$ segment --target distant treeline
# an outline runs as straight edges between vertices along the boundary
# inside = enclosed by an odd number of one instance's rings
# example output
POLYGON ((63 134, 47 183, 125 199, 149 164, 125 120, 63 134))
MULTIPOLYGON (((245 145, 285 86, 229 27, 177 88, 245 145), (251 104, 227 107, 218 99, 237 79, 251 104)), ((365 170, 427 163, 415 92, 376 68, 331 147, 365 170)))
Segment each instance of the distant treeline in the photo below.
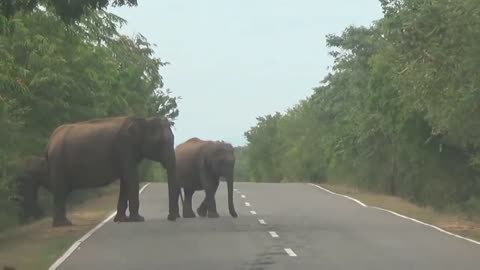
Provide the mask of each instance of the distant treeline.
POLYGON ((258 118, 258 124, 245 133, 249 147, 241 150, 242 164, 246 164, 237 175, 255 181, 321 181, 342 182, 372 190, 403 197, 422 205, 427 205, 444 210, 459 210, 480 215, 480 0, 451 1, 443 0, 381 0, 384 16, 369 27, 348 27, 339 35, 328 35, 327 40, 335 65, 311 96, 283 114, 278 113, 258 118))

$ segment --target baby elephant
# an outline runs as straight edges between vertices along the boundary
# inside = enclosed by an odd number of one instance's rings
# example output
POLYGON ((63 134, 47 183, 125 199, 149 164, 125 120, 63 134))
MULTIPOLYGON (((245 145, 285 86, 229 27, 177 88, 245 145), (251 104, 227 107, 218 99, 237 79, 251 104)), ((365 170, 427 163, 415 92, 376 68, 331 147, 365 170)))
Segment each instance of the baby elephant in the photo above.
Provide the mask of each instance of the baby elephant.
POLYGON ((177 146, 176 151, 176 158, 177 178, 180 185, 184 189, 185 197, 185 201, 183 207, 183 218, 190 218, 195 217, 192 207, 192 197, 195 191, 200 190, 205 190, 205 198, 197 210, 198 215, 203 217, 207 216, 211 218, 219 217, 216 207, 215 196, 221 176, 226 179, 228 191, 228 206, 231 217, 237 217, 233 202, 233 174, 235 162, 234 149, 231 144, 218 141, 207 141, 196 138, 192 138, 177 146))
POLYGON ((30 156, 24 160, 22 169, 17 176, 16 183, 16 193, 13 199, 17 200, 20 205, 21 210, 19 218, 24 223, 32 217, 36 219, 44 216, 44 212, 41 208, 38 202, 38 191, 40 187, 42 187, 48 190, 49 188, 47 163, 44 157, 30 156))

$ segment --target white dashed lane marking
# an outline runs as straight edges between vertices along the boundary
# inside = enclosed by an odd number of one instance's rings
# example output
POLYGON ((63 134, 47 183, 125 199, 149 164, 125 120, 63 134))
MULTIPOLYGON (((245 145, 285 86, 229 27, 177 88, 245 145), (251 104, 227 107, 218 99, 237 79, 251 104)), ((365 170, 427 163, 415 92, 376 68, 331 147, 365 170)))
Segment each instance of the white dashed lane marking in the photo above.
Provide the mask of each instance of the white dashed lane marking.
POLYGON ((280 236, 274 231, 269 231, 269 234, 272 236, 270 237, 277 238, 280 236))
MULTIPOLYGON (((297 254, 290 248, 284 248, 284 251, 291 257, 297 257, 297 254)), ((269 231, 270 236, 273 238, 279 238, 279 234, 274 231, 269 231)), ((234 191, 240 195, 242 199, 246 199, 246 196, 239 191, 238 189, 234 189, 234 191)), ((261 225, 265 225, 267 224, 265 220, 263 219, 258 219, 258 221, 261 225)), ((253 215, 257 215, 257 212, 253 210, 252 210, 249 212, 253 215)), ((247 207, 249 207, 252 205, 248 202, 244 202, 247 207)))
POLYGON ((297 255, 293 250, 289 248, 286 248, 284 249, 287 254, 292 257, 297 257, 297 255))
MULTIPOLYGON (((284 248, 284 251, 291 257, 297 257, 297 254, 290 248, 284 248)), ((270 236, 273 238, 279 238, 279 234, 274 231, 269 231, 270 236)), ((246 199, 246 196, 238 191, 238 189, 234 189, 241 197, 242 199, 246 199)), ((265 225, 267 224, 265 220, 263 219, 258 219, 258 221, 261 225, 265 225)), ((249 212, 253 215, 257 215, 257 212, 253 210, 252 210, 249 212)), ((244 202, 247 207, 249 207, 252 205, 248 202, 244 202)))

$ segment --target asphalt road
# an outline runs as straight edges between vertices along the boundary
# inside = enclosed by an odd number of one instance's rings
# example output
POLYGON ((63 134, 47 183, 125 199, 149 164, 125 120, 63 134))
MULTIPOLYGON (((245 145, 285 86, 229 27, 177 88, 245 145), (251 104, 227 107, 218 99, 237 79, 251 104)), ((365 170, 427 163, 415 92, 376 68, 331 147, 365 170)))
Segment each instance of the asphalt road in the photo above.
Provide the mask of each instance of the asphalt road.
MULTIPOLYGON (((268 184, 236 183, 235 203, 239 217, 235 219, 228 216, 226 191, 226 185, 222 183, 217 194, 217 207, 221 217, 217 219, 200 218, 188 219, 179 219, 175 222, 167 222, 167 189, 165 184, 152 184, 141 194, 141 211, 147 222, 114 224, 111 220, 98 230, 62 263, 58 269, 79 270, 92 269, 141 269, 194 270, 287 269, 369 270, 446 269, 480 269, 480 245, 442 233, 425 226, 370 207, 363 207, 353 201, 329 193, 307 184, 268 184)), ((197 192, 194 197, 195 209, 203 198, 203 193, 197 192)))

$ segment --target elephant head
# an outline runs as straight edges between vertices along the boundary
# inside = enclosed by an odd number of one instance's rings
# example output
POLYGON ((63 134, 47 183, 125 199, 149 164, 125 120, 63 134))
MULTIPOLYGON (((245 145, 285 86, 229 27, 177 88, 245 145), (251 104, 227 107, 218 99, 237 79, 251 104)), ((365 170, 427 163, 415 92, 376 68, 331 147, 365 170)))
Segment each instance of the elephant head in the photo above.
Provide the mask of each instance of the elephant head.
POLYGON ((21 210, 20 216, 19 217, 21 221, 27 221, 30 217, 39 218, 44 215, 44 213, 37 201, 39 187, 41 186, 48 187, 48 170, 45 158, 37 157, 29 157, 24 164, 24 166, 16 179, 16 196, 12 198, 19 203, 21 210))
POLYGON ((207 165, 210 169, 215 177, 224 178, 227 183, 228 201, 228 205, 229 211, 232 217, 238 217, 234 207, 233 198, 233 178, 235 162, 234 147, 230 144, 222 141, 218 141, 214 142, 211 148, 208 152, 206 158, 207 165))
POLYGON ((141 158, 144 158, 155 161, 160 162, 167 172, 169 195, 170 212, 169 219, 174 220, 178 207, 178 198, 179 186, 176 177, 176 162, 174 144, 174 135, 171 129, 172 123, 165 118, 161 117, 151 117, 149 118, 136 118, 129 127, 129 132, 135 139, 135 141, 139 147, 141 158))

